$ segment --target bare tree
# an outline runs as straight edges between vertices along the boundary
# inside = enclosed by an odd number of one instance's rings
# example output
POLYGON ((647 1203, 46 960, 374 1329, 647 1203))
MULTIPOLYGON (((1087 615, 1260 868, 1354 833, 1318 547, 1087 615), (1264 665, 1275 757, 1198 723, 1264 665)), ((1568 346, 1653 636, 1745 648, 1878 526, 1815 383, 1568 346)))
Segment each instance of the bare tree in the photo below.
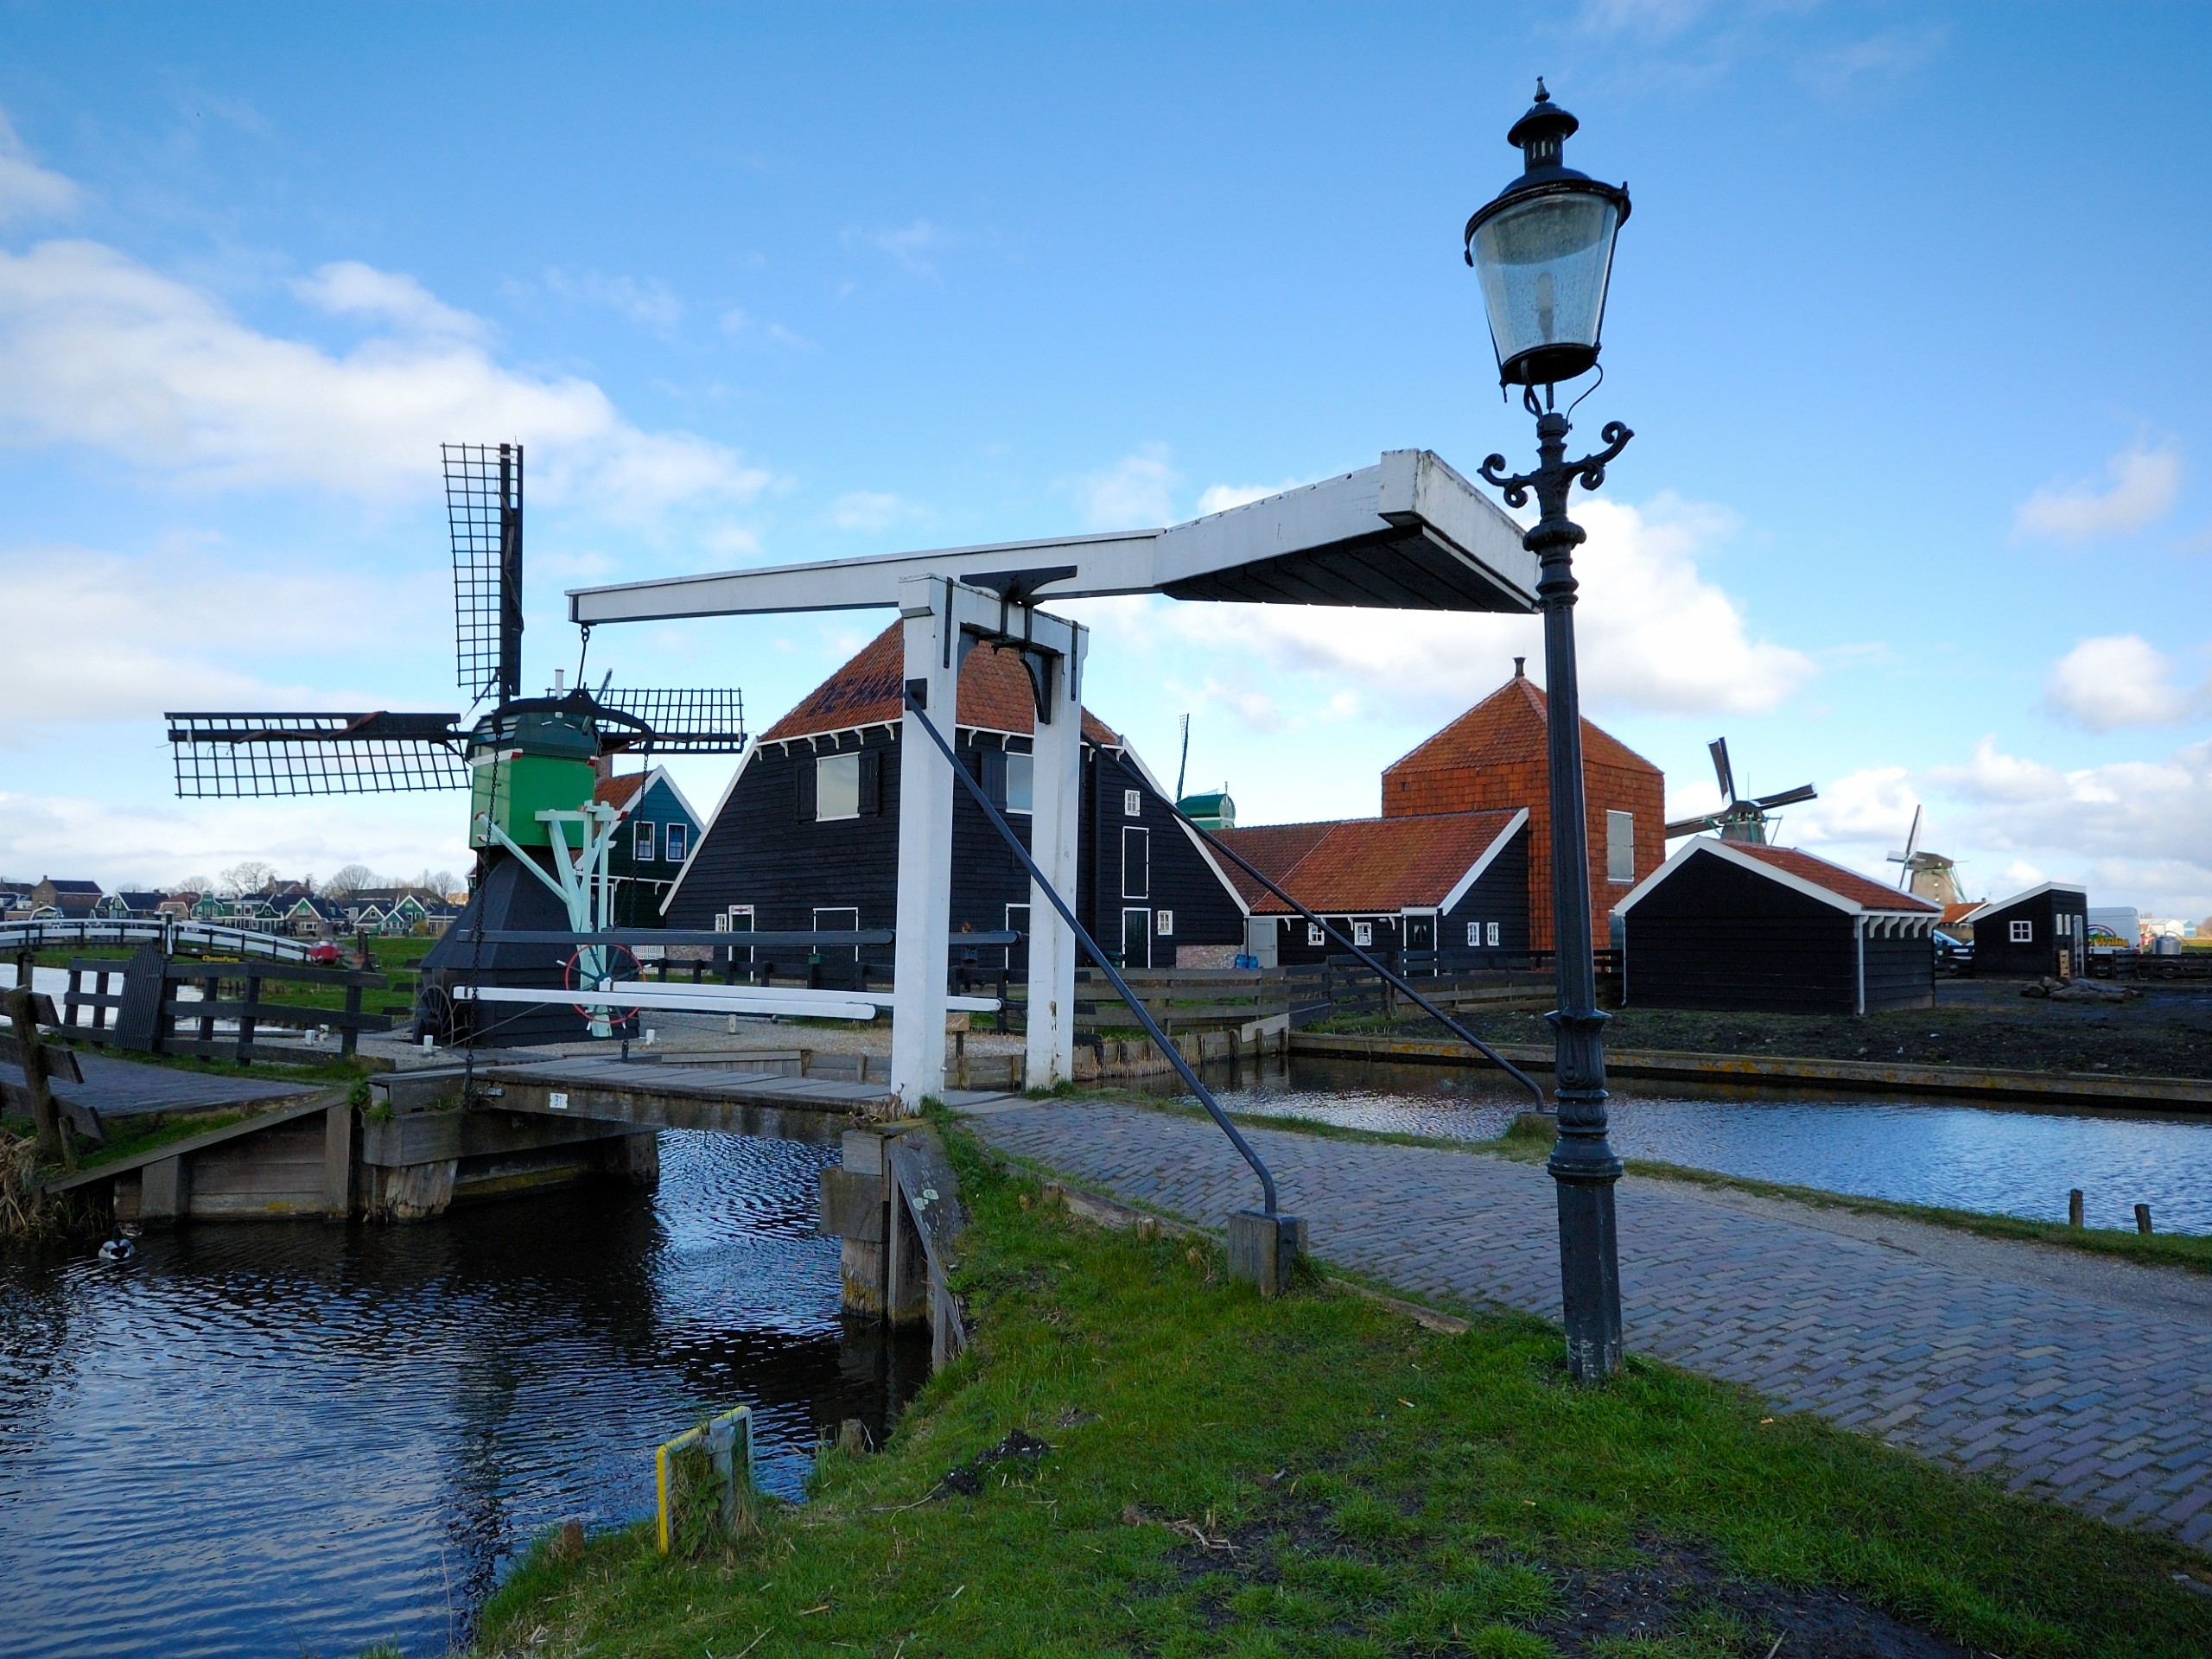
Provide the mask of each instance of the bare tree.
POLYGON ((350 863, 335 872, 323 885, 322 891, 329 898, 343 899, 364 889, 384 885, 368 868, 359 863, 350 863))
POLYGON ((216 884, 213 877, 205 874, 194 874, 185 878, 170 891, 181 893, 189 893, 203 896, 213 891, 216 884))
POLYGON ((220 888, 225 893, 234 896, 253 893, 266 890, 276 880, 276 873, 273 866, 261 861, 247 860, 240 862, 226 870, 219 879, 220 888))

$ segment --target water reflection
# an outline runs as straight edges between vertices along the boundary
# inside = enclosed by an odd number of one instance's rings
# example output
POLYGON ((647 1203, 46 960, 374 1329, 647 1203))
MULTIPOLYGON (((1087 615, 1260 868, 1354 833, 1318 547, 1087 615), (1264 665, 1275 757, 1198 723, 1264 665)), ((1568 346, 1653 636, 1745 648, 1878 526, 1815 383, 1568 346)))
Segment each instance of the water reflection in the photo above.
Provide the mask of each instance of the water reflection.
POLYGON ((343 1653, 391 1638, 411 1652, 437 1652, 460 1636, 505 1564, 541 1528, 573 1515, 597 1526, 635 1518, 652 1504, 650 1446, 711 1408, 753 1403, 765 1484, 797 1496, 817 1436, 855 1415, 876 1432, 926 1372, 926 1344, 840 1320, 836 1242, 812 1236, 813 1188, 826 1151, 788 1143, 665 1135, 658 1194, 589 1191, 486 1205, 414 1228, 196 1224, 147 1237, 132 1267, 105 1268, 84 1251, 10 1260, 0 1272, 0 1581, 5 1581, 9 1655, 343 1653))
MULTIPOLYGON (((1621 1154, 1758 1179, 1914 1203, 2063 1220, 2069 1188, 2082 1188, 2090 1226, 2132 1228, 2133 1205, 2148 1202, 2159 1230, 2212 1234, 2212 1119, 2059 1109, 2015 1109, 1715 1088, 1692 1098, 1632 1079, 1614 1081, 1611 1141, 1621 1154)), ((1230 1109, 1303 1117, 1352 1128, 1461 1139, 1494 1138, 1527 1103, 1527 1095, 1492 1071, 1300 1058, 1289 1065, 1209 1077, 1230 1109)))

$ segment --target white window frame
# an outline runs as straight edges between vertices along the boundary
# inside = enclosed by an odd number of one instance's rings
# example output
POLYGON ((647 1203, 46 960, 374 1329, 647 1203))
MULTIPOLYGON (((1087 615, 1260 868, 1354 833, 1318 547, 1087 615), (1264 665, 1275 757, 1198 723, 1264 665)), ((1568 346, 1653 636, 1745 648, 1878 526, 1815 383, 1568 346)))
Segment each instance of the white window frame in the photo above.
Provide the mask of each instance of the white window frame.
POLYGON ((1470 921, 1465 924, 1466 936, 1466 944, 1469 948, 1479 948, 1482 944, 1483 924, 1478 921, 1470 921))
POLYGON ((653 822, 641 819, 633 823, 632 855, 633 862, 656 862, 656 825, 653 822))
POLYGON ((1174 913, 1173 909, 1155 909, 1154 913, 1154 933, 1160 937, 1173 937, 1174 931, 1174 913))
POLYGON ((1124 825, 1122 831, 1122 865, 1120 879, 1120 896, 1124 899, 1149 899, 1149 828, 1124 825), (1130 849, 1133 836, 1140 839, 1135 843, 1142 848, 1141 882, 1137 891, 1131 891, 1130 849))
POLYGON ((680 821, 668 821, 662 829, 663 861, 680 864, 688 857, 688 826, 680 821))
POLYGON ((1606 865, 1608 883, 1617 885, 1634 885, 1636 879, 1635 819, 1632 812, 1607 810, 1605 813, 1606 836, 1606 865))
POLYGON ((1488 945, 1492 948, 1500 947, 1502 941, 1502 923, 1494 920, 1487 923, 1487 938, 1488 945))
POLYGON ((1318 947, 1325 944, 1327 938, 1326 931, 1320 924, 1310 922, 1306 924, 1306 943, 1309 947, 1318 947))
POLYGON ((816 775, 815 816, 817 822, 855 820, 861 816, 861 752, 856 750, 821 754, 815 758, 816 775), (841 809, 849 803, 849 810, 832 810, 833 798, 841 809))
MULTIPOLYGON (((817 932, 836 931, 860 931, 860 911, 858 906, 813 906, 811 910, 812 931, 817 932), (852 918, 851 928, 848 930, 824 924, 824 914, 837 916, 849 915, 852 918)), ((827 952, 851 950, 854 954, 850 958, 838 957, 840 961, 858 961, 859 947, 855 945, 829 944, 815 946, 815 950, 824 952, 824 961, 830 960, 827 952)))
POLYGON ((2033 944, 2033 928, 2032 920, 2029 918, 2017 918, 2010 921, 2008 925, 2009 944, 2033 944))
POLYGON ((1354 920, 1351 925, 1352 943, 1357 947, 1372 948, 1374 925, 1371 920, 1354 920))
POLYGON ((1005 753, 1005 774, 1006 810, 1008 814, 1033 815, 1034 791, 1034 758, 1033 753, 1010 750, 1005 753))
POLYGON ((1123 791, 1123 812, 1125 817, 1134 818, 1141 817, 1142 803, 1141 791, 1132 788, 1123 791))
POLYGON ((1031 928, 1031 906, 1027 903, 1008 903, 1004 907, 1004 931, 1027 935, 1031 928))

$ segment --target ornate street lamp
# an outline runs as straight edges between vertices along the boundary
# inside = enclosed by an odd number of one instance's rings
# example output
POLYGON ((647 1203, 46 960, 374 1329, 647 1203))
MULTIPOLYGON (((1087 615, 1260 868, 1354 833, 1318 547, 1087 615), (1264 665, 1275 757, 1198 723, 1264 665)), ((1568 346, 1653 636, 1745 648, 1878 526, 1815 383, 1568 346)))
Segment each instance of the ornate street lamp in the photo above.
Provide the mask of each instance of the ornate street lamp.
POLYGON ((1624 1166, 1609 1145, 1602 1034, 1607 1016, 1596 1009, 1586 804, 1573 624, 1573 551, 1586 534, 1566 513, 1572 484, 1593 492, 1633 434, 1618 421, 1602 429, 1605 448, 1572 463, 1564 460, 1569 419, 1555 407, 1555 385, 1596 367, 1615 237, 1630 212, 1628 193, 1562 165, 1562 144, 1580 124, 1555 105, 1539 79, 1534 106, 1510 129, 1507 141, 1524 150, 1525 171, 1467 221, 1465 254, 1480 281, 1503 385, 1521 385, 1524 406, 1537 418, 1538 468, 1508 477, 1503 454, 1489 455, 1480 472, 1517 509, 1535 493, 1541 516, 1523 543, 1540 560, 1539 600, 1545 623, 1553 895, 1559 1007, 1548 1016, 1555 1029, 1558 1135, 1548 1167, 1556 1182, 1565 1321, 1570 1372, 1580 1382, 1605 1381, 1623 1361, 1614 1188, 1624 1166))

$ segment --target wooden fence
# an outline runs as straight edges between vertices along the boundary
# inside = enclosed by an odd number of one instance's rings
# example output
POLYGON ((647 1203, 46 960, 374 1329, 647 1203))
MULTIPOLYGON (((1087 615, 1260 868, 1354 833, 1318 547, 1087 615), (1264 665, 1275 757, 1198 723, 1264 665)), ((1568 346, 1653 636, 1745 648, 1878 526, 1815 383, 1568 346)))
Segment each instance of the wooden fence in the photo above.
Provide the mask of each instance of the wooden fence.
POLYGON ((227 1058, 249 1065, 256 1057, 256 1036, 263 1026, 302 1029, 327 1027, 340 1033, 341 1054, 353 1056, 359 1033, 391 1030, 394 1016, 362 1010, 363 992, 389 987, 385 975, 357 969, 327 969, 270 961, 219 961, 165 957, 156 946, 146 946, 130 959, 92 958, 72 960, 64 1001, 65 1031, 93 1042, 155 1053, 227 1058), (262 987, 268 981, 343 988, 345 1007, 337 1010, 267 1000, 262 987), (188 984, 200 988, 197 1001, 179 995, 188 984), (236 1021, 235 1032, 217 1033, 218 1021, 236 1021))

